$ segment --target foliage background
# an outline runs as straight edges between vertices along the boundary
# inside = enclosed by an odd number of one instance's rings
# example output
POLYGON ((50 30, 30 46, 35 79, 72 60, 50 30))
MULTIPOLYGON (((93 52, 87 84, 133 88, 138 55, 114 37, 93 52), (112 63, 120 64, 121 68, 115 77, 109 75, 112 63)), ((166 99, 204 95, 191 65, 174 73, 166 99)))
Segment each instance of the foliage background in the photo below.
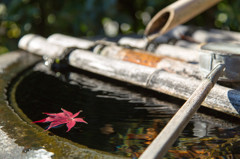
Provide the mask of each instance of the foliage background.
MULTIPOLYGON (((149 20, 160 10, 175 0, 172 0, 122 0, 60 0, 56 1, 50 0, 2 0, 0 3, 0 54, 12 50, 17 49, 17 43, 20 37, 28 33, 32 33, 39 34, 46 37, 57 32, 77 37, 86 36, 97 36, 101 35, 108 36, 113 36, 127 34, 142 34, 149 20)), ((219 4, 196 17, 186 24, 237 31, 240 31, 240 0, 222 0, 219 4)))

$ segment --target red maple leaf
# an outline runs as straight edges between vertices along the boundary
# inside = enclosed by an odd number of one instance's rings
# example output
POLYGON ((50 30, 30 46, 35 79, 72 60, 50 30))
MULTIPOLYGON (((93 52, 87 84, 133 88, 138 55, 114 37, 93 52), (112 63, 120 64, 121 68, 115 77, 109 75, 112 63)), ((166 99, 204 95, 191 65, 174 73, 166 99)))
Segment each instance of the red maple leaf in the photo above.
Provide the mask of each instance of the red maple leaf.
POLYGON ((78 116, 81 111, 78 112, 74 114, 62 108, 60 109, 64 112, 58 113, 42 113, 48 115, 48 117, 44 119, 37 121, 32 122, 35 123, 42 123, 51 122, 51 123, 47 129, 45 130, 49 130, 51 128, 55 127, 59 125, 66 124, 68 128, 67 132, 71 130, 71 129, 76 123, 77 122, 82 122, 87 124, 87 122, 82 119, 84 118, 74 118, 78 116))

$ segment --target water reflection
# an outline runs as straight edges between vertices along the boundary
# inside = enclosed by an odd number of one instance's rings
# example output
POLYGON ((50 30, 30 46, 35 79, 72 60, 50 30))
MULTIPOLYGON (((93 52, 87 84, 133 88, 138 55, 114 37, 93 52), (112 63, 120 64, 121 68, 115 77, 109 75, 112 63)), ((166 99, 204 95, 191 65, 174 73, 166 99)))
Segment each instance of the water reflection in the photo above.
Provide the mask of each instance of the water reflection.
MULTIPOLYGON (((18 86, 16 93, 16 100, 22 110, 31 120, 35 121, 45 117, 41 112, 47 112, 54 113, 59 112, 61 107, 73 112, 83 110, 82 115, 88 123, 87 125, 78 124, 68 133, 66 133, 66 127, 62 127, 50 130, 54 134, 63 137, 86 146, 124 156, 128 156, 132 158, 138 158, 145 149, 157 135, 177 110, 183 101, 161 94, 119 82, 85 73, 73 71, 63 76, 52 72, 41 63, 33 69, 34 71, 26 75, 18 86)), ((239 137, 240 133, 239 125, 232 120, 225 118, 219 118, 214 113, 210 115, 208 110, 202 108, 201 113, 196 113, 194 117, 166 156, 166 158, 238 158, 240 154, 240 141, 239 137)), ((41 124, 43 128, 47 125, 41 124)))
POLYGON ((101 133, 104 134, 109 135, 114 133, 115 132, 112 124, 105 124, 104 126, 100 128, 101 133))

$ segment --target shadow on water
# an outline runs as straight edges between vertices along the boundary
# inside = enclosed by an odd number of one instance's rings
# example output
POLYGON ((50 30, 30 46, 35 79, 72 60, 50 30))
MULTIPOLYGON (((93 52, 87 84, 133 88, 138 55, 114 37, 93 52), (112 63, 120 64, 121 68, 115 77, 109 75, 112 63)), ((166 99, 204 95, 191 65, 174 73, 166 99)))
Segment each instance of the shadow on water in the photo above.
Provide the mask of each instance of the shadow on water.
MULTIPOLYGON (((36 121, 47 117, 41 112, 58 113, 63 108, 74 113, 80 110, 84 110, 79 116, 84 118, 89 124, 78 123, 70 132, 66 132, 67 128, 65 125, 57 128, 51 129, 51 133, 60 136, 89 147, 125 156, 138 157, 157 135, 177 110, 184 101, 162 94, 141 88, 128 84, 123 83, 82 71, 76 70, 64 76, 46 69, 44 65, 40 64, 31 71, 27 73, 17 87, 16 92, 16 101, 24 113, 33 121, 36 121)), ((239 125, 211 116, 207 113, 197 113, 167 155, 170 158, 190 158, 202 156, 207 157, 215 156, 216 157, 223 156, 224 154, 236 156, 240 154, 239 150, 240 140, 237 138, 240 134, 239 125)), ((41 122, 40 126, 45 129, 50 124, 41 122)), ((200 108, 200 112, 204 112, 205 110, 200 108)))

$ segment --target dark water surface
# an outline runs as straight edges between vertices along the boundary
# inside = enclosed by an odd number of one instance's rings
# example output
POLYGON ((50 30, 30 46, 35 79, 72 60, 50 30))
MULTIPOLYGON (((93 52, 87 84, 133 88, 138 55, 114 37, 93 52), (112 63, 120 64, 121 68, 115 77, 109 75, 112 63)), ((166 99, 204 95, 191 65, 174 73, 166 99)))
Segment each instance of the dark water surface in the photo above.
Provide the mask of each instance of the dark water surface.
MULTIPOLYGON (((57 113, 61 112, 61 107, 74 113, 83 110, 78 117, 83 117, 89 124, 78 123, 72 128, 70 132, 66 132, 67 128, 65 125, 57 128, 49 129, 54 134, 95 149, 101 150, 116 154, 137 158, 152 141, 177 110, 184 102, 169 96, 127 84, 94 75, 84 72, 73 72, 64 74, 50 72, 44 65, 40 64, 27 73, 18 85, 16 91, 16 101, 24 113, 33 121, 39 120, 48 117, 42 112, 57 113)), ((213 112, 207 109, 201 108, 200 113, 196 113, 194 117, 166 156, 168 158, 240 158, 240 126, 239 128, 240 119, 234 118, 213 112)), ((39 124, 44 130, 50 124, 48 123, 41 123, 39 124)))

